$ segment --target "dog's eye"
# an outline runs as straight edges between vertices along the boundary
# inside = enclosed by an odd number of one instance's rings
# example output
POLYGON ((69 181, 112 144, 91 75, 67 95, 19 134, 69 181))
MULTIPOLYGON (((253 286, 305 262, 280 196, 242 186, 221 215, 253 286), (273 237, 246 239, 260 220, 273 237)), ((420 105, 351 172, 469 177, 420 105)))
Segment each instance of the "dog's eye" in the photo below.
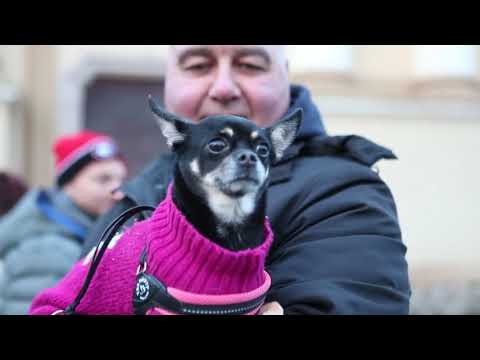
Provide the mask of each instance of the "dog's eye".
POLYGON ((267 145, 263 144, 261 144, 257 146, 256 151, 258 155, 265 158, 269 156, 270 152, 270 151, 267 145))
POLYGON ((214 139, 216 140, 212 140, 208 145, 208 149, 211 153, 216 154, 218 154, 224 151, 228 148, 228 145, 225 141, 221 139, 214 139))

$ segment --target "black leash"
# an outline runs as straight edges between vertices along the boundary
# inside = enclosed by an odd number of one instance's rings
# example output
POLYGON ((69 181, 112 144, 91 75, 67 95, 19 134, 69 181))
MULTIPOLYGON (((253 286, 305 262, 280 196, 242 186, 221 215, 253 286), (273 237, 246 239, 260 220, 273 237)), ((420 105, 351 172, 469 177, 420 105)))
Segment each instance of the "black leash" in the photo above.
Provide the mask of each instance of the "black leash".
POLYGON ((108 227, 105 229, 95 250, 90 267, 82 287, 74 301, 65 309, 64 314, 67 315, 75 315, 75 311, 87 291, 99 264, 111 241, 119 229, 130 219, 134 216, 145 211, 155 211, 156 208, 149 206, 138 206, 127 210, 110 223, 108 227))

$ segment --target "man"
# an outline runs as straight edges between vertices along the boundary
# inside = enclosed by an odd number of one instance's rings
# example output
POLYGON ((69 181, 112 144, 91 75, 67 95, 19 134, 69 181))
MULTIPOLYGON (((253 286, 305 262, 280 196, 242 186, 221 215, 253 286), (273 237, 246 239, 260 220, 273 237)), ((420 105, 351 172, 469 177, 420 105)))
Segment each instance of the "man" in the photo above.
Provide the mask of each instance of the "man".
MULTIPOLYGON (((296 141, 272 170, 268 198, 268 214, 273 226, 275 240, 267 262, 267 271, 271 274, 273 283, 262 314, 409 314, 410 289, 407 264, 405 258, 406 248, 402 241, 394 200, 388 187, 370 167, 381 158, 395 158, 390 151, 359 137, 328 137, 324 128, 321 117, 306 88, 289 84, 288 64, 284 46, 202 45, 198 46, 172 46, 168 57, 165 79, 165 107, 170 111, 196 122, 209 115, 234 114, 246 117, 263 127, 271 125, 293 110, 303 108, 304 120, 296 141)), ((103 230, 120 213, 135 205, 157 205, 164 197, 171 173, 171 162, 169 156, 162 156, 116 195, 122 199, 108 215, 101 219, 85 244, 83 255, 87 254, 97 242, 103 230)))
POLYGON ((26 314, 35 295, 42 290, 52 286, 68 272, 80 255, 83 242, 89 229, 97 218, 111 208, 114 203, 112 192, 118 188, 125 179, 127 170, 114 141, 106 135, 90 132, 83 132, 61 138, 54 144, 56 179, 57 188, 48 190, 31 190, 0 222, 0 279, 0 314, 26 314))

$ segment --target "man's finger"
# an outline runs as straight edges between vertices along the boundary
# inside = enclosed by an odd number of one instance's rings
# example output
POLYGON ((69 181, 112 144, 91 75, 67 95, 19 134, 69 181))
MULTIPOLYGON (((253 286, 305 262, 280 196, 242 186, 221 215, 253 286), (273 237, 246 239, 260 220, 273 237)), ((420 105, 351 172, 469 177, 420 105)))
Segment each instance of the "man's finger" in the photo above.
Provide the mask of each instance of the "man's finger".
POLYGON ((259 312, 259 315, 284 315, 284 311, 282 306, 277 302, 270 302, 272 303, 268 303, 263 306, 262 307, 259 312))

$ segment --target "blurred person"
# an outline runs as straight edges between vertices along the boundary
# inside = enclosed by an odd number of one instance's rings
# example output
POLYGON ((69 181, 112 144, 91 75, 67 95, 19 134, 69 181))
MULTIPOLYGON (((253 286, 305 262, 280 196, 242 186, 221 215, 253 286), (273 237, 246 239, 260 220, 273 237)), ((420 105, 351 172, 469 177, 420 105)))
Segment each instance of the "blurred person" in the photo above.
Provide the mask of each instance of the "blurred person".
MULTIPOLYGON (((13 208, 18 201, 23 197, 28 190, 28 186, 22 179, 7 172, 0 172, 0 219, 13 208)), ((6 279, 5 278, 5 274, 3 262, 0 259, 0 290, 4 287, 6 279)))
MULTIPOLYGON (((274 241, 266 263, 266 269, 272 277, 272 286, 260 314, 266 315, 299 314, 408 314, 411 293, 406 258, 406 247, 403 242, 394 199, 388 187, 371 167, 379 160, 396 158, 391 151, 358 136, 332 137, 327 134, 319 111, 313 101, 310 92, 303 86, 290 84, 287 58, 283 45, 183 45, 171 47, 168 55, 165 78, 165 106, 167 110, 197 123, 209 115, 232 114, 248 118, 261 127, 268 127, 299 108, 303 109, 304 118, 296 141, 272 167, 268 196, 267 213, 273 227, 274 241)), ((160 157, 135 178, 122 187, 118 203, 98 221, 84 245, 81 266, 88 266, 88 261, 104 230, 119 214, 136 205, 156 206, 165 198, 168 185, 172 178, 172 166, 171 153, 160 157)), ((49 289, 38 296, 32 306, 31 313, 42 313, 42 308, 63 308, 54 297, 56 289, 49 289)))
POLYGON ((24 180, 19 177, 14 175, 7 172, 0 172, 0 218, 4 215, 11 209, 15 206, 15 205, 23 196, 28 190, 28 186, 24 180))
POLYGON ((55 158, 56 186, 51 189, 32 189, 0 222, 0 271, 4 280, 0 292, 0 314, 26 314, 34 296, 43 289, 53 286, 57 282, 68 272, 80 254, 87 233, 98 217, 110 209, 115 200, 112 194, 122 183, 126 176, 127 168, 115 142, 111 137, 103 134, 86 131, 58 138, 53 147, 55 158))

